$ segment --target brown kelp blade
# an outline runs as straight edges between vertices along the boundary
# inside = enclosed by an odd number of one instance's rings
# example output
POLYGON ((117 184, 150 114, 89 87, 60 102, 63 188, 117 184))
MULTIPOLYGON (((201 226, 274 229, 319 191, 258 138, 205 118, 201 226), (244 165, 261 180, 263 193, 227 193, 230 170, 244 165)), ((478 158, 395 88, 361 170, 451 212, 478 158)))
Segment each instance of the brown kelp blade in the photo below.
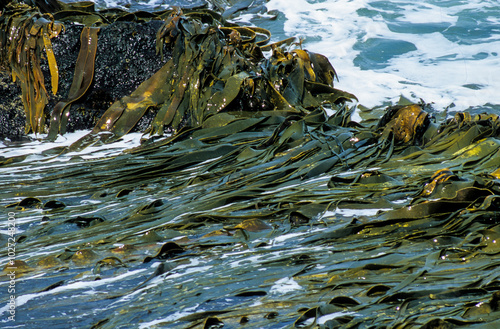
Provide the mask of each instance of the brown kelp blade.
POLYGON ((54 140, 57 136, 58 133, 64 134, 66 130, 67 121, 70 105, 84 95, 91 85, 94 73, 95 58, 97 49, 99 28, 91 27, 84 27, 81 33, 80 41, 81 45, 75 68, 75 71, 72 84, 69 91, 68 98, 64 101, 57 103, 51 114, 50 126, 48 136, 47 135, 48 140, 54 140))
POLYGON ((59 35, 62 29, 62 24, 55 22, 51 14, 42 14, 27 6, 10 3, 2 12, 0 41, 1 45, 0 56, 2 62, 8 63, 14 82, 18 79, 22 90, 22 99, 26 117, 25 133, 33 132, 41 134, 44 130, 44 109, 48 101, 48 97, 41 65, 41 54, 44 49, 45 51, 51 76, 52 93, 57 93, 58 79, 58 70, 50 39, 59 35))

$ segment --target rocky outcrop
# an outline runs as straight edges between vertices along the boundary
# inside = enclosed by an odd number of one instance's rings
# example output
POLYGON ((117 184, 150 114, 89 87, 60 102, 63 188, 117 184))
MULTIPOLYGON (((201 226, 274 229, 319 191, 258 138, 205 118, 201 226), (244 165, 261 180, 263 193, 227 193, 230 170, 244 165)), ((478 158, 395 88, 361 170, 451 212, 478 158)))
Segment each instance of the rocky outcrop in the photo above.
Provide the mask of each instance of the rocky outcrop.
MULTIPOLYGON (((263 28, 238 26, 226 22, 219 13, 207 9, 173 10, 157 13, 96 12, 91 3, 82 2, 68 5, 52 15, 24 5, 8 5, 0 23, 4 32, 0 31, 0 62, 19 80, 26 119, 25 132, 41 133, 49 131, 48 139, 53 139, 60 133, 77 129, 91 129, 94 137, 102 132, 109 132, 107 140, 118 138, 133 130, 147 130, 152 135, 163 135, 165 130, 175 132, 184 127, 197 127, 210 117, 223 111, 280 111, 284 115, 302 115, 328 107, 334 111, 340 109, 346 101, 355 99, 355 95, 333 88, 336 72, 326 57, 303 49, 285 50, 280 42, 269 46, 270 33, 263 28), (265 58, 262 51, 273 49, 272 56, 265 58)), ((11 138, 10 131, 19 131, 20 126, 7 126, 5 137, 11 138)))
MULTIPOLYGON (((88 91, 79 99, 72 104, 68 121, 67 132, 79 129, 91 129, 106 110, 113 102, 129 94, 138 87, 140 83, 152 76, 168 59, 168 53, 163 59, 156 52, 156 33, 163 23, 160 19, 142 23, 119 21, 102 27, 99 32, 97 52, 95 62, 95 72, 92 83, 88 91)), ((56 95, 52 94, 49 87, 51 78, 49 67, 46 56, 41 56, 40 62, 49 98, 45 110, 44 131, 48 129, 49 114, 58 102, 67 98, 73 79, 75 71, 75 66, 80 47, 80 35, 84 26, 69 22, 64 24, 65 31, 51 40, 59 71, 59 87, 56 95)), ((14 140, 26 138, 25 129, 26 117, 21 99, 21 88, 13 80, 9 71, 5 66, 0 74, 0 86, 2 97, 0 101, 0 138, 7 138, 14 140)), ((138 130, 145 130, 154 114, 144 116, 144 119, 136 125, 138 130)))

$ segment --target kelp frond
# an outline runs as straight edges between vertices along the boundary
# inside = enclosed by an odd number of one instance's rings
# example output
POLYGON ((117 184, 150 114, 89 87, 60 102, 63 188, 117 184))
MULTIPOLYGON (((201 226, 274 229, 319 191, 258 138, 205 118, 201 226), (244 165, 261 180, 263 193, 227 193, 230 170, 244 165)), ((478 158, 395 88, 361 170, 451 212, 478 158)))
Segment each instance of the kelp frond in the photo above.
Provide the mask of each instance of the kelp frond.
MULTIPOLYGON (((151 107, 158 110, 148 130, 151 135, 163 135, 165 129, 176 131, 183 127, 198 127, 213 114, 231 109, 250 111, 275 110, 304 114, 324 106, 334 107, 346 101, 355 99, 354 95, 333 88, 333 81, 338 75, 326 57, 301 49, 286 51, 280 48, 281 42, 269 46, 270 32, 262 28, 238 26, 226 22, 220 14, 205 9, 175 10, 151 14, 140 19, 164 19, 164 24, 158 31, 156 37, 158 55, 163 58, 163 51, 166 46, 172 53, 168 62, 150 78, 145 81, 133 92, 116 101, 102 116, 92 131, 93 135, 105 131, 110 132, 117 138, 129 132, 151 107), (265 58, 262 52, 267 49, 274 49, 271 58, 265 58)), ((52 111, 48 139, 53 140, 59 134, 64 134, 71 104, 86 93, 92 81, 95 53, 99 46, 97 39, 97 30, 89 30, 90 26, 103 26, 117 20, 139 20, 137 15, 120 11, 101 13, 94 10, 93 3, 82 2, 71 4, 60 3, 62 10, 52 15, 42 14, 35 9, 22 5, 14 5, 7 10, 0 23, 9 34, 4 36, 3 58, 8 58, 14 80, 18 78, 22 87, 23 99, 28 119, 25 131, 44 132, 44 108, 47 103, 47 93, 40 67, 41 52, 44 48, 52 77, 52 93, 57 93, 58 77, 57 64, 50 40, 62 31, 63 25, 54 21, 54 17, 62 21, 76 21, 87 26, 81 34, 81 47, 70 92, 65 101, 58 103, 52 111)))
POLYGON ((74 76, 67 100, 58 102, 52 112, 48 137, 49 140, 54 140, 58 133, 64 134, 66 127, 69 114, 70 104, 82 97, 87 92, 92 82, 94 73, 95 55, 96 57, 98 34, 99 28, 95 27, 86 27, 82 30, 81 37, 81 48, 76 63, 74 76))
MULTIPOLYGON (((259 46, 269 40, 269 33, 263 29, 242 27, 221 27, 224 23, 209 11, 199 11, 191 12, 173 11, 157 34, 157 52, 161 55, 165 44, 172 49, 171 58, 159 71, 143 83, 131 94, 117 101, 106 111, 92 131, 93 136, 105 131, 113 133, 115 138, 119 138, 130 131, 150 107, 158 108, 157 112, 148 131, 150 135, 162 135, 167 127, 174 132, 183 127, 197 127, 202 125, 209 117, 222 111, 231 110, 251 111, 272 110, 288 113, 305 114, 324 105, 334 107, 343 102, 355 99, 354 95, 333 88, 333 81, 337 74, 326 57, 304 50, 285 51, 278 47, 274 47, 273 55, 268 59, 263 56, 259 46)), ((85 138, 94 142, 94 136, 85 138)), ((86 144, 82 141, 81 146, 86 144)))
POLYGON ((40 59, 44 50, 48 62, 51 75, 52 94, 57 94, 59 73, 56 60, 52 48, 51 39, 59 35, 64 28, 62 24, 54 21, 53 17, 50 13, 43 14, 24 4, 9 3, 0 17, 0 61, 10 68, 13 80, 18 80, 21 86, 23 103, 27 118, 25 132, 42 133, 44 129, 44 109, 48 101, 47 92, 43 75, 40 65, 40 59))

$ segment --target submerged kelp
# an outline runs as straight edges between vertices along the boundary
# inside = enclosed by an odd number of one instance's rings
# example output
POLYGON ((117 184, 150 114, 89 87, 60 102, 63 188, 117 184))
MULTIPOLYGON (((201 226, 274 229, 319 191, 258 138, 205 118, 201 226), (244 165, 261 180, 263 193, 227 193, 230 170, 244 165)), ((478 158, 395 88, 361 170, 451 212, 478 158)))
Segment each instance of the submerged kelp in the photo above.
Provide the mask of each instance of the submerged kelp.
POLYGON ((60 155, 72 165, 43 161, 4 166, 19 173, 14 177, 3 174, 4 205, 19 216, 18 252, 20 262, 19 296, 26 296, 18 310, 19 318, 32 328, 65 323, 70 316, 78 327, 121 328, 133 323, 144 327, 209 328, 219 324, 232 329, 243 325, 266 328, 295 327, 350 328, 434 328, 443 327, 494 328, 499 323, 498 296, 500 285, 498 269, 499 206, 498 139, 499 118, 495 115, 470 116, 461 113, 438 123, 424 103, 398 107, 429 118, 428 127, 411 141, 397 140, 394 131, 415 131, 417 119, 389 124, 391 132, 375 123, 352 123, 347 106, 329 118, 319 111, 301 117, 277 111, 242 112, 232 111, 215 114, 201 126, 158 141, 152 140, 137 149, 111 158, 82 160, 78 155, 60 155), (63 313, 60 320, 51 316, 63 313))
MULTIPOLYGON (((402 104, 382 109, 360 109, 361 122, 351 121, 352 107, 345 101, 354 97, 332 88, 335 70, 322 56, 298 49, 275 49, 268 59, 261 56, 255 43, 245 43, 241 34, 253 35, 259 30, 217 29, 200 23, 206 15, 190 18, 177 11, 170 13, 157 38, 167 39, 176 62, 168 60, 155 76, 113 105, 103 118, 115 121, 67 149, 46 150, 37 158, 3 159, 0 169, 2 197, 0 204, 17 217, 17 320, 27 328, 66 327, 70 317, 74 327, 117 328, 137 327, 148 328, 283 328, 496 328, 500 321, 498 302, 500 286, 499 262, 499 116, 435 112, 429 104, 402 104), (158 108, 151 132, 160 136, 167 124, 172 128, 169 136, 145 138, 141 146, 118 155, 94 158, 73 150, 95 140, 112 140, 125 133, 147 105, 158 108), (224 56, 212 57, 219 46, 224 56), (203 67, 200 71, 186 64, 190 62, 203 67)), ((2 266, 8 258, 2 254, 2 266)))

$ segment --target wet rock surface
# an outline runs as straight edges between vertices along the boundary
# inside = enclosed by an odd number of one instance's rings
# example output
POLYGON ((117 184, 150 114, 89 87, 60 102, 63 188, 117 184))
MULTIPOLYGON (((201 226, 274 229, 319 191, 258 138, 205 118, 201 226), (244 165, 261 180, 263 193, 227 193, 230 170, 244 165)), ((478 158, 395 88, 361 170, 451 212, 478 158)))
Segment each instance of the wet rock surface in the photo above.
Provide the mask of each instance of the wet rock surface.
POLYGON ((21 98, 21 88, 16 83, 12 82, 12 79, 8 73, 1 71, 0 72, 0 139, 8 138, 11 140, 22 140, 25 136, 24 129, 26 118, 21 98))
MULTIPOLYGON (((89 89, 83 97, 73 103, 71 107, 67 130, 69 132, 82 129, 91 129, 106 110, 112 103, 129 94, 164 65, 169 58, 169 52, 165 49, 163 61, 160 55, 156 55, 156 32, 164 23, 160 20, 153 20, 149 22, 141 23, 120 21, 101 28, 99 32, 98 47, 95 62, 94 79, 89 89)), ((59 90, 55 96, 50 91, 50 76, 48 64, 44 53, 41 59, 41 65, 46 87, 49 92, 49 102, 45 109, 47 129, 49 116, 56 103, 67 98, 74 76, 76 62, 80 48, 80 36, 83 26, 75 23, 64 23, 66 30, 57 37, 51 40, 59 71, 59 90)), ((25 129, 26 118, 21 99, 21 89, 12 79, 9 73, 4 70, 0 76, 0 88, 2 96, 0 102, 0 121, 2 125, 0 129, 0 138, 15 140, 26 138, 25 129)), ((134 131, 141 131, 148 127, 155 113, 155 109, 150 109, 148 114, 135 126, 134 131)))

